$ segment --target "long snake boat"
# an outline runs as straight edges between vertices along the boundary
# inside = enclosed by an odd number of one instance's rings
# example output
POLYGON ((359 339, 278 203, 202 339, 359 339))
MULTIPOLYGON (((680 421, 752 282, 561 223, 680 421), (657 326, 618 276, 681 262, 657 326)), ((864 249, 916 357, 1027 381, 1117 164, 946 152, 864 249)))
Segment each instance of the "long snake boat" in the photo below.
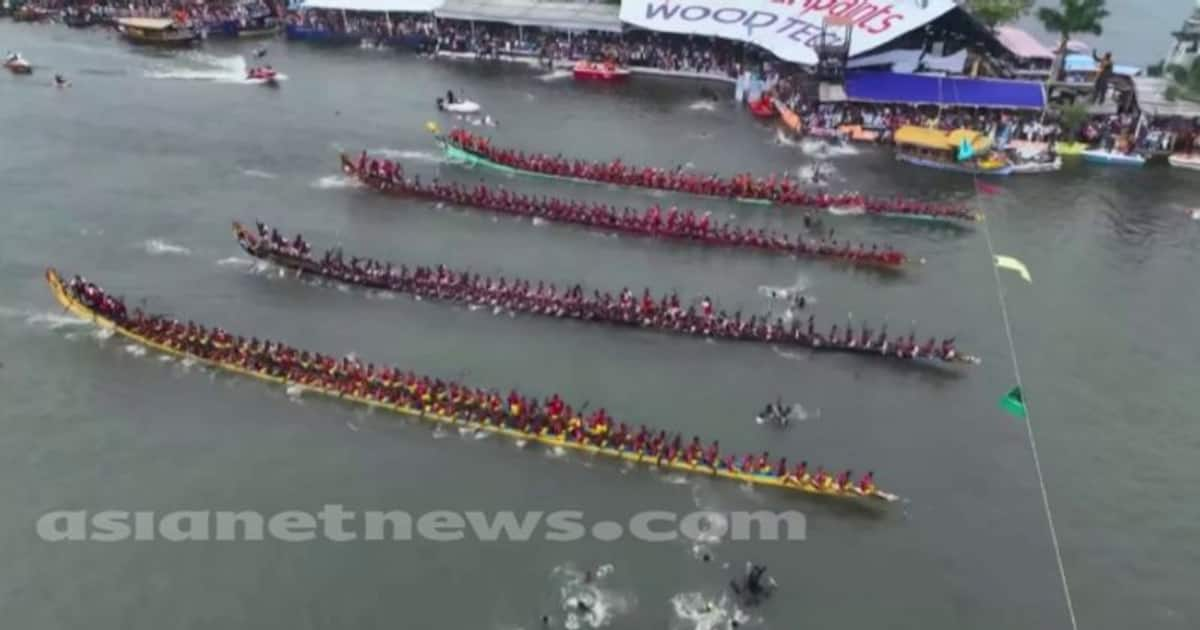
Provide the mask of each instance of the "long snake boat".
POLYGON ((858 245, 779 234, 773 230, 742 228, 726 223, 718 227, 710 221, 710 214, 698 216, 690 210, 681 213, 673 207, 664 212, 658 204, 640 213, 630 208, 621 209, 597 203, 590 204, 547 197, 538 198, 517 193, 501 188, 494 190, 482 184, 469 188, 436 180, 424 185, 418 176, 407 179, 398 161, 370 157, 364 150, 356 162, 345 154, 341 155, 342 171, 375 191, 394 196, 423 199, 517 216, 582 226, 586 228, 643 237, 665 239, 702 246, 738 249, 831 261, 886 270, 898 270, 905 265, 907 258, 902 252, 886 247, 858 245))
POLYGON ((891 199, 871 197, 855 193, 832 194, 806 191, 801 183, 788 176, 759 178, 746 174, 725 178, 687 173, 680 167, 668 169, 628 165, 618 159, 605 163, 534 153, 528 154, 518 150, 493 146, 488 138, 475 135, 463 129, 455 129, 444 135, 435 135, 436 142, 450 162, 513 174, 587 183, 596 183, 683 193, 695 196, 755 204, 806 207, 844 214, 847 208, 868 216, 908 219, 975 222, 983 216, 958 205, 935 204, 896 198, 891 199))
POLYGON ((773 321, 755 316, 743 321, 740 311, 731 317, 706 297, 697 309, 694 304, 684 308, 676 293, 655 299, 646 287, 639 301, 627 287, 614 298, 612 292, 591 291, 591 298, 580 284, 561 291, 552 283, 538 282, 535 289, 529 281, 483 278, 477 273, 443 267, 417 266, 410 272, 407 266, 356 257, 345 260, 341 250, 327 249, 320 258, 309 255, 311 248, 300 235, 288 238, 258 222, 257 234, 235 221, 232 232, 242 249, 251 256, 301 273, 359 287, 494 310, 652 330, 686 336, 762 343, 899 360, 959 364, 979 364, 980 358, 956 351, 953 337, 918 345, 915 334, 893 340, 887 337, 886 324, 878 334, 863 324, 858 333, 850 326, 840 333, 836 323, 827 335, 817 332, 811 315, 805 328, 794 318, 788 326, 781 317, 773 321))
POLYGON ((496 390, 479 389, 418 375, 393 367, 376 368, 349 357, 340 360, 270 341, 248 340, 225 331, 135 310, 130 314, 121 300, 107 295, 97 286, 77 276, 67 282, 52 268, 44 274, 55 299, 70 313, 155 350, 243 376, 382 409, 434 423, 452 425, 509 438, 688 473, 830 497, 891 502, 899 497, 876 488, 871 472, 854 482, 848 470, 833 477, 820 468, 812 475, 805 461, 791 469, 783 459, 773 463, 767 454, 743 456, 740 466, 733 455, 720 457, 716 441, 705 450, 697 436, 686 446, 678 433, 673 439, 664 431, 654 431, 642 426, 638 431, 612 420, 601 408, 585 417, 555 395, 542 403, 512 391, 505 400, 496 390))

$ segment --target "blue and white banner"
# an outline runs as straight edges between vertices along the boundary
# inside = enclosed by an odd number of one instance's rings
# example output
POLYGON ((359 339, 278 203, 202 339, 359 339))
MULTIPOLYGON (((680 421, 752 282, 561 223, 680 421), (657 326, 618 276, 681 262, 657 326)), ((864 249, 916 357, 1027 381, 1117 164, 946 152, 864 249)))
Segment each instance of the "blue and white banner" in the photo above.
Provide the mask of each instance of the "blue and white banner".
MULTIPOLYGON (((797 63, 812 65, 818 61, 815 49, 821 34, 822 24, 828 19, 853 25, 850 54, 854 55, 871 50, 926 24, 955 8, 954 0, 621 0, 620 18, 623 22, 652 31, 711 36, 752 43, 768 50, 781 59, 797 63)), ((841 39, 845 27, 833 26, 829 28, 830 43, 841 39)))

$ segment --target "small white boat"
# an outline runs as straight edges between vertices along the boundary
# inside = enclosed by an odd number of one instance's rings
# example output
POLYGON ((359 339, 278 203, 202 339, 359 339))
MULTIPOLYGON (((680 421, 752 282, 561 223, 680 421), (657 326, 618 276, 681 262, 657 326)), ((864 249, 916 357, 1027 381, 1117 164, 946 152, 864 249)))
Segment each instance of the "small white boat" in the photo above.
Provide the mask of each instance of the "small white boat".
POLYGON ((14 74, 32 74, 32 65, 18 53, 9 55, 3 63, 4 67, 14 74))
POLYGON ((1061 158, 1057 157, 1052 161, 1033 161, 1013 163, 1011 167, 1011 174, 1033 174, 1059 171, 1062 166, 1062 162, 1061 158))
POLYGON ((1142 156, 1135 154, 1127 154, 1116 152, 1105 151, 1100 149, 1091 149, 1080 152, 1080 154, 1085 161, 1096 163, 1126 166, 1143 166, 1146 161, 1142 156))
POLYGON ((1200 170, 1200 154, 1174 154, 1168 157, 1168 161, 1171 166, 1181 168, 1193 170, 1200 170))
POLYGON ((442 108, 446 111, 465 114, 476 113, 480 111, 481 107, 479 104, 469 100, 464 100, 451 103, 442 103, 442 108))

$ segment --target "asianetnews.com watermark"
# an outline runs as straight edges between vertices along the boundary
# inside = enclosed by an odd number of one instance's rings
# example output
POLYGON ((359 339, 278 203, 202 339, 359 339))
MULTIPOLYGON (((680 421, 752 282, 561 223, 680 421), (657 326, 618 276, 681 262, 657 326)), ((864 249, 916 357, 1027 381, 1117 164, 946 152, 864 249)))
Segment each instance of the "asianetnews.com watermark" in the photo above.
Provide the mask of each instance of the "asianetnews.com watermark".
POLYGON ((630 540, 655 543, 685 539, 698 542, 743 541, 806 541, 807 523, 802 512, 697 511, 683 514, 667 511, 636 512, 624 520, 588 520, 583 512, 574 510, 513 512, 497 512, 437 510, 415 514, 401 510, 348 510, 339 504, 326 504, 318 511, 289 510, 272 513, 251 511, 187 510, 163 512, 119 510, 61 510, 44 513, 36 522, 37 537, 47 542, 206 541, 235 542, 276 541, 288 542, 333 541, 527 542, 535 540, 559 542, 630 540))

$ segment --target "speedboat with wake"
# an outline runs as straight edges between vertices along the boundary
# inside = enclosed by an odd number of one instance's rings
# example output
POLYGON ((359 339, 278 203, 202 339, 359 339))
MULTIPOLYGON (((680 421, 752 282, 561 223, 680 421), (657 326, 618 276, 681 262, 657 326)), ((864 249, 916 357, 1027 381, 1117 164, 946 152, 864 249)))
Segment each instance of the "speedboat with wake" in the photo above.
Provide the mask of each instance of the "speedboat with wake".
POLYGON ((265 85, 274 86, 278 85, 278 73, 269 65, 264 66, 259 66, 248 69, 246 78, 251 81, 260 82, 265 85))
POLYGON ((67 281, 51 268, 44 273, 54 298, 70 313, 94 325, 165 355, 188 359, 208 367, 286 387, 290 391, 315 394, 391 412, 424 422, 509 438, 520 444, 535 443, 558 449, 570 450, 675 472, 688 473, 821 496, 879 503, 897 502, 898 496, 878 489, 871 473, 854 480, 849 470, 833 475, 818 467, 814 475, 805 463, 789 467, 786 458, 773 460, 768 453, 737 455, 721 455, 717 441, 705 447, 697 435, 688 443, 681 434, 618 422, 602 409, 584 414, 555 394, 542 401, 511 389, 506 398, 499 390, 419 375, 404 368, 366 363, 349 355, 341 359, 267 339, 249 338, 187 320, 144 312, 139 308, 128 310, 122 299, 110 295, 100 287, 77 276, 67 281))
POLYGON ((31 74, 33 69, 31 64, 19 53, 10 53, 6 58, 3 65, 8 70, 14 74, 26 75, 31 74))

